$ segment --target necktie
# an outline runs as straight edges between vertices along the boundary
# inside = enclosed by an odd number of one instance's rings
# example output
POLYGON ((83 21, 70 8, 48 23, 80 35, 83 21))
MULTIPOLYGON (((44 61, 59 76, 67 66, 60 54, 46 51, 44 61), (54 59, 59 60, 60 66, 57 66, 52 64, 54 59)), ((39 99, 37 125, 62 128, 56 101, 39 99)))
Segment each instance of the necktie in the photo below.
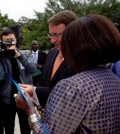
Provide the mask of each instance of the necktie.
POLYGON ((51 76, 51 80, 52 79, 58 68, 62 62, 63 61, 63 57, 60 51, 59 54, 56 59, 54 64, 51 76))
POLYGON ((37 53, 35 52, 33 53, 34 63, 37 63, 37 53))

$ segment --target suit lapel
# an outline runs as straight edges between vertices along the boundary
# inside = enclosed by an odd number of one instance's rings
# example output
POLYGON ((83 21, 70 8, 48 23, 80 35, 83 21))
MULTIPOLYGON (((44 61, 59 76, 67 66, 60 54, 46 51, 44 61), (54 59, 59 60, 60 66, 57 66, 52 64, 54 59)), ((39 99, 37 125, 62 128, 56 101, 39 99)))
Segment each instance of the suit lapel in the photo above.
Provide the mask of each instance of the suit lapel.
POLYGON ((39 64, 39 62, 41 57, 41 53, 42 52, 38 51, 38 59, 37 63, 39 64))
POLYGON ((51 78, 52 69, 54 64, 55 59, 58 53, 58 50, 56 48, 52 51, 54 52, 49 52, 48 57, 44 65, 45 68, 43 70, 43 74, 45 74, 43 80, 44 78, 44 80, 47 86, 48 85, 49 85, 51 78))
POLYGON ((56 72, 51 81, 51 82, 55 80, 55 78, 56 80, 58 76, 59 78, 59 76, 62 71, 63 69, 64 71, 64 67, 65 69, 67 65, 65 61, 63 59, 63 61, 56 72))

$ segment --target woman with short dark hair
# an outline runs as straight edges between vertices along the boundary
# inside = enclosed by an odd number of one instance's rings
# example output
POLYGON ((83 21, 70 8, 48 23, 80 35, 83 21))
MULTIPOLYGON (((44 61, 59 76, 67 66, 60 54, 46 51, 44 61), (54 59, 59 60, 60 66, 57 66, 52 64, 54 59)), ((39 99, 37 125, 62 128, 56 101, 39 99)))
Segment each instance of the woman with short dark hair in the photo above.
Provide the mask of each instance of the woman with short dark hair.
POLYGON ((63 52, 64 57, 70 66, 79 72, 89 67, 95 67, 99 65, 105 65, 105 64, 110 62, 114 62, 120 59, 120 51, 119 53, 120 45, 120 35, 118 31, 114 25, 109 19, 104 16, 100 15, 87 15, 89 16, 84 16, 75 21, 67 28, 63 34, 62 45, 61 44, 62 50, 62 54, 63 52))

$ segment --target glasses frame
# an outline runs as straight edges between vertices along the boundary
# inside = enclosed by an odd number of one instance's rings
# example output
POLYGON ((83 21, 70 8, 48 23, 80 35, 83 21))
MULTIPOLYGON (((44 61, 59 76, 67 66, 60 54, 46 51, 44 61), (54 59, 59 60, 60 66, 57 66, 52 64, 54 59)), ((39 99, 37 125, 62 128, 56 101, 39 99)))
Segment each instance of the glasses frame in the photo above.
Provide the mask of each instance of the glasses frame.
POLYGON ((48 33, 48 37, 51 38, 60 38, 62 36, 63 32, 59 33, 48 33))

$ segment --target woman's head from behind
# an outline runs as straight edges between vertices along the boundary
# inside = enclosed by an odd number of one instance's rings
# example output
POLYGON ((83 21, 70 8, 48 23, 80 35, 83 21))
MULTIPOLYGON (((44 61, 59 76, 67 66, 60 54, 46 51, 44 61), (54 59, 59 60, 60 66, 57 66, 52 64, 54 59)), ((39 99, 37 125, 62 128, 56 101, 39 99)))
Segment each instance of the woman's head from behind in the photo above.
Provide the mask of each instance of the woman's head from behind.
POLYGON ((119 32, 113 23, 106 17, 101 15, 94 14, 92 15, 88 15, 80 18, 72 22, 65 30, 63 34, 61 46, 62 52, 65 59, 69 65, 71 67, 78 72, 89 67, 95 67, 99 65, 104 64, 111 62, 114 62, 120 59, 120 34, 119 32))

